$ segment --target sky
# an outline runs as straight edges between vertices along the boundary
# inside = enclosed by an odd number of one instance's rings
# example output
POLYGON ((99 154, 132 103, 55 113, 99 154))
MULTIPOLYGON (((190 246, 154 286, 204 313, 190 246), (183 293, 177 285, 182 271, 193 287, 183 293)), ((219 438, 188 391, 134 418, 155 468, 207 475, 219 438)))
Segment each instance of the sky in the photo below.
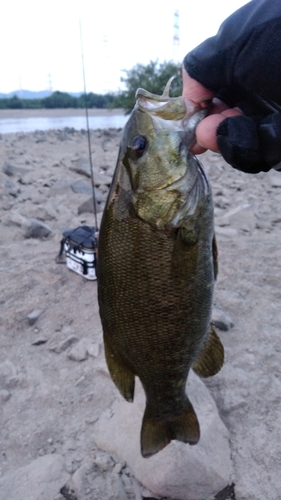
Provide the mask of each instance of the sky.
POLYGON ((37 91, 42 90, 73 92, 83 92, 82 44, 87 92, 103 93, 109 91, 117 91, 123 88, 120 78, 126 74, 121 70, 129 70, 138 63, 146 64, 157 59, 160 63, 174 59, 181 62, 186 53, 207 38, 215 34, 223 20, 249 0, 173 0, 169 3, 162 0, 17 0, 4 0, 1 7, 0 50, 0 93, 5 93, 20 89, 37 91), (174 13, 177 8, 179 12, 178 31, 174 29, 175 20, 174 13), (179 37, 179 43, 176 47, 172 41, 176 33, 179 37))

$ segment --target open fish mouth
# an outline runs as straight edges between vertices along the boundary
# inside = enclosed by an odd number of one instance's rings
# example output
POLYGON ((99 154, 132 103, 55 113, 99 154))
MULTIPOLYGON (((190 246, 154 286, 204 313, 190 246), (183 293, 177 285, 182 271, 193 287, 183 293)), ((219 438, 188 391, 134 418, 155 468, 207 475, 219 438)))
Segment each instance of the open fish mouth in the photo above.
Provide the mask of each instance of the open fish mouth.
POLYGON ((188 108, 186 102, 181 96, 177 97, 170 97, 169 95, 170 87, 174 77, 171 77, 166 85, 162 95, 157 95, 139 87, 136 92, 137 106, 141 111, 149 113, 150 115, 154 115, 165 120, 170 120, 175 121, 182 120, 187 114, 194 113, 197 108, 190 102, 190 108, 188 108))
POLYGON ((137 89, 136 94, 136 108, 141 111, 150 115, 153 121, 154 128, 158 130, 171 128, 171 130, 184 132, 185 136, 185 142, 189 148, 195 143, 195 129, 201 120, 208 115, 209 111, 208 107, 202 109, 192 103, 193 102, 188 103, 182 96, 174 97, 169 96, 170 87, 174 77, 171 77, 168 82, 161 96, 152 93, 142 88, 137 89))

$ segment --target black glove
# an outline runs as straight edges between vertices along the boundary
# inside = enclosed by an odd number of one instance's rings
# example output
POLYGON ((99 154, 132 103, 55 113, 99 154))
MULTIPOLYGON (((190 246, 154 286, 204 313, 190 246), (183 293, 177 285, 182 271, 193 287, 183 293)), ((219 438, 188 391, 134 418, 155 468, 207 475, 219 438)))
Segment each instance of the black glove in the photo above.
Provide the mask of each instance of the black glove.
POLYGON ((242 115, 228 118, 221 122, 217 130, 217 137, 218 145, 222 155, 226 161, 236 169, 249 173, 257 173, 261 171, 267 172, 281 161, 281 113, 275 112, 262 119, 251 116, 251 117, 242 115))

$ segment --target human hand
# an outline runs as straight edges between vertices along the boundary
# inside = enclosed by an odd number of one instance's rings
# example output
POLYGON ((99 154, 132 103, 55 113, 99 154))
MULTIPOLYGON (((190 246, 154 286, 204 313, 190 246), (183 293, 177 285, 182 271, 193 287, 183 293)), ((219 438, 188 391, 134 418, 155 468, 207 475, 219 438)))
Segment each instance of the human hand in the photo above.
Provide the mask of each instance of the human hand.
POLYGON ((190 77, 183 66, 182 70, 183 90, 182 94, 183 98, 190 102, 190 101, 201 108, 205 108, 211 104, 209 115, 199 123, 196 129, 196 142, 190 150, 194 154, 200 154, 209 149, 216 152, 219 152, 219 147, 217 141, 216 131, 220 123, 229 117, 237 116, 243 114, 239 108, 230 108, 224 103, 215 97, 215 93, 206 88, 197 81, 190 77))

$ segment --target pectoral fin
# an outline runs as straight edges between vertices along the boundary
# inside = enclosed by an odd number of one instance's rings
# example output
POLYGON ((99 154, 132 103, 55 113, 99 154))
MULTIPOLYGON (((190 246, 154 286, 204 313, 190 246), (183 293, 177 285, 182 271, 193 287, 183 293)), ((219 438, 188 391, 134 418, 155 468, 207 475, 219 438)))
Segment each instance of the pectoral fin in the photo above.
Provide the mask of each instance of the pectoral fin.
POLYGON ((110 344, 108 340, 104 335, 104 340, 105 354, 107 365, 112 379, 122 395, 127 401, 132 402, 134 397, 135 377, 133 373, 126 364, 116 352, 112 349, 110 344))
POLYGON ((201 377, 206 378, 214 375, 219 372, 223 365, 224 361, 224 349, 222 344, 217 334, 213 328, 212 328, 208 338, 203 347, 200 353, 192 367, 195 372, 201 377))

